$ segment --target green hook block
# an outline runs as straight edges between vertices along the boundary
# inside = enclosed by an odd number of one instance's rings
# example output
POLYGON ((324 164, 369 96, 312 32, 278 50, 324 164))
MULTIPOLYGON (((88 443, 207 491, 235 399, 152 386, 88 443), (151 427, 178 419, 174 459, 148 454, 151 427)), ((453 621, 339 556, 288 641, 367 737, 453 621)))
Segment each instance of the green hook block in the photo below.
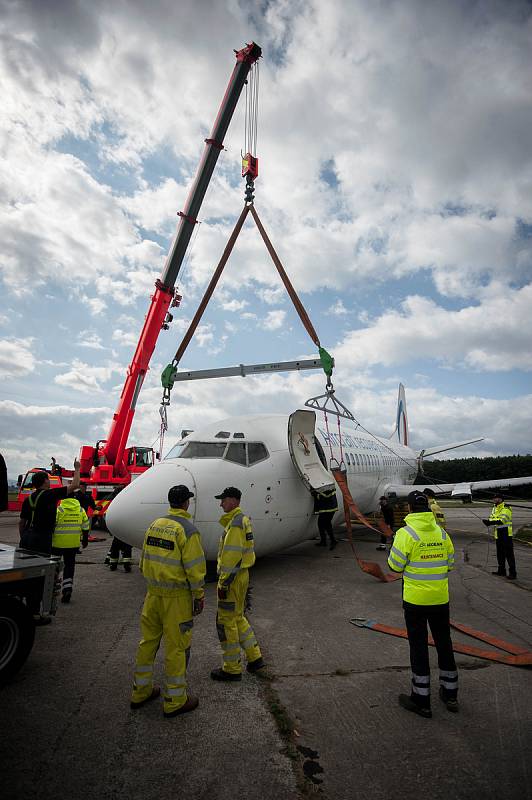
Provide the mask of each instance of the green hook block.
POLYGON ((325 373, 329 379, 332 374, 333 369, 334 365, 334 359, 324 348, 320 347, 319 350, 319 354, 322 366, 325 373))
POLYGON ((174 384, 173 375, 175 368, 171 362, 165 368, 162 373, 161 378, 162 387, 169 390, 172 389, 174 384))

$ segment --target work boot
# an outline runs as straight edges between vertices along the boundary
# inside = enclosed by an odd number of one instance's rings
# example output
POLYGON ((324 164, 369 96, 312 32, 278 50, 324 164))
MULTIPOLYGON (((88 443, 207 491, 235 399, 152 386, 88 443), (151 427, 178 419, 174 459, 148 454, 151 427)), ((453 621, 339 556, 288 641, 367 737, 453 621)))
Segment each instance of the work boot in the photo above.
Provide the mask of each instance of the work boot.
POLYGON ((175 710, 168 712, 164 712, 164 718, 171 718, 194 710, 198 707, 199 703, 198 697, 193 696, 189 696, 186 701, 182 706, 175 710))
POLYGON ((399 705, 403 708, 419 715, 425 718, 432 718, 432 713, 430 707, 425 707, 421 706, 414 701, 409 695, 404 694, 400 694, 398 697, 399 705))
POLYGON ((131 573, 131 564, 127 563, 125 563, 124 566, 124 571, 127 573, 131 573))
POLYGON ((212 679, 218 681, 234 682, 241 681, 242 677, 241 673, 229 673, 225 671, 221 668, 217 668, 219 669, 212 670, 210 674, 212 679))
POLYGON ((387 550, 386 549, 386 545, 384 544, 379 544, 376 548, 376 550, 383 551, 387 550))
POLYGON ((38 614, 34 615, 33 614, 33 619, 35 627, 36 626, 44 626, 49 624, 53 621, 51 616, 42 616, 38 614))
POLYGON ((255 673, 259 670, 267 666, 261 656, 257 659, 253 661, 247 663, 246 670, 250 673, 255 673))
POLYGON ((337 541, 334 539, 332 539, 330 543, 329 548, 330 551, 334 550, 337 544, 337 541))
POLYGON ((133 711, 141 707, 150 701, 155 699, 160 696, 160 687, 153 687, 151 694, 143 700, 139 701, 130 701, 130 707, 133 711))
POLYGON ((326 547, 326 541, 321 541, 317 543, 316 542, 315 546, 320 547, 326 547))
POLYGON ((509 574, 509 575, 505 577, 510 580, 514 580, 518 577, 517 576, 516 574, 509 574))
POLYGON ((69 603, 71 598, 72 592, 71 590, 66 590, 62 593, 61 602, 64 603, 69 603))
POLYGON ((456 714, 459 710, 459 706, 458 702, 456 698, 451 699, 446 697, 444 693, 443 687, 440 687, 439 691, 439 695, 440 699, 445 705, 448 711, 456 714))
POLYGON ((492 571, 491 575, 501 576, 505 577, 506 575, 507 574, 503 571, 495 570, 497 571, 492 571))
POLYGON ((115 563, 110 563, 109 566, 110 571, 116 571, 118 565, 115 563))

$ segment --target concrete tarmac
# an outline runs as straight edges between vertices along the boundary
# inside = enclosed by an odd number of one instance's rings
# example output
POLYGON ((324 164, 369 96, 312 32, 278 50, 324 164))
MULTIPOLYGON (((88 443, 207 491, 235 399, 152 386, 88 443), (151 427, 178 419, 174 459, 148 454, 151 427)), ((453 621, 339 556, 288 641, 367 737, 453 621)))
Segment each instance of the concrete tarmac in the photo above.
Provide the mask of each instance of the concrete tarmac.
MULTIPOLYGON (((134 712, 128 707, 145 585, 136 565, 132 574, 111 573, 102 564, 110 539, 104 533, 105 541, 91 544, 79 557, 71 605, 61 605, 52 625, 37 629, 34 648, 22 670, 0 693, 2 798, 100 798, 219 800, 320 797, 326 800, 409 798, 496 800, 532 798, 532 671, 458 654, 460 714, 450 714, 438 699, 437 655, 431 647, 433 719, 423 719, 398 707, 397 696, 411 687, 407 641, 352 625, 350 619, 360 617, 403 628, 400 581, 386 585, 360 571, 345 540, 332 553, 308 541, 278 555, 261 559, 252 570, 253 610, 249 616, 269 665, 264 678, 244 674, 242 683, 221 685, 210 680, 210 670, 221 663, 215 628, 215 585, 207 585, 205 613, 196 620, 188 675, 189 689, 201 698, 197 711, 167 721, 158 700, 134 712)), ((446 510, 458 565, 450 580, 452 618, 532 651, 532 546, 516 543, 517 582, 490 575, 496 566, 494 545, 480 521, 487 509, 464 507, 446 510)), ((386 553, 377 552, 375 535, 357 527, 355 541, 359 557, 385 565, 386 553)), ((0 515, 0 542, 17 543, 17 515, 0 515)), ((531 515, 514 510, 514 527, 531 515)), ((454 639, 492 649, 455 632, 454 639)), ((158 681, 164 680, 160 656, 155 670, 158 681)))

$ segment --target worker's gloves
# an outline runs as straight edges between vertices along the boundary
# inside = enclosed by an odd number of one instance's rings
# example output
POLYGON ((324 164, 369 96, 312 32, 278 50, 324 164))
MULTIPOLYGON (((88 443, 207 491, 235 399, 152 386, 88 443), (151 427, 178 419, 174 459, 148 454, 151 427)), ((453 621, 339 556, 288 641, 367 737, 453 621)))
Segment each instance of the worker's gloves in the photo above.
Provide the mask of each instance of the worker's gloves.
POLYGON ((82 540, 82 548, 85 549, 88 545, 88 533, 87 535, 83 535, 82 540))
POLYGON ((486 519, 482 519, 483 524, 488 527, 491 525, 490 520, 486 519))
POLYGON ((204 597, 200 598, 194 598, 193 601, 193 616, 197 616, 201 614, 204 609, 204 597))
POLYGON ((222 586, 218 586, 217 595, 218 593, 218 599, 221 600, 226 600, 228 595, 228 590, 227 588, 222 586))

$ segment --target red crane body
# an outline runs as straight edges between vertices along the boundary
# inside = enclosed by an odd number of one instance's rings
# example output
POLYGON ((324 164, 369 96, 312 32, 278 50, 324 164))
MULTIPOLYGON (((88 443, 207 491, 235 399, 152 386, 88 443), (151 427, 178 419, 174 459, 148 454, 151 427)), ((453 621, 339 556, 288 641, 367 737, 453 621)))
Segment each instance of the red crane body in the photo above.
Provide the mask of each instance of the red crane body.
POLYGON ((205 146, 195 180, 190 190, 183 212, 179 212, 180 222, 161 277, 156 281, 155 288, 134 355, 128 368, 124 385, 110 428, 107 439, 99 442, 94 446, 82 446, 80 452, 82 482, 93 489, 93 493, 96 497, 100 515, 104 513, 116 489, 128 484, 134 475, 144 471, 155 462, 152 448, 126 447, 139 395, 160 330, 168 327, 171 317, 168 312, 171 305, 179 305, 180 298, 174 288, 200 209, 220 152, 223 148, 223 141, 246 79, 251 68, 261 55, 261 49, 255 42, 236 52, 236 63, 210 136, 205 142, 205 146))

